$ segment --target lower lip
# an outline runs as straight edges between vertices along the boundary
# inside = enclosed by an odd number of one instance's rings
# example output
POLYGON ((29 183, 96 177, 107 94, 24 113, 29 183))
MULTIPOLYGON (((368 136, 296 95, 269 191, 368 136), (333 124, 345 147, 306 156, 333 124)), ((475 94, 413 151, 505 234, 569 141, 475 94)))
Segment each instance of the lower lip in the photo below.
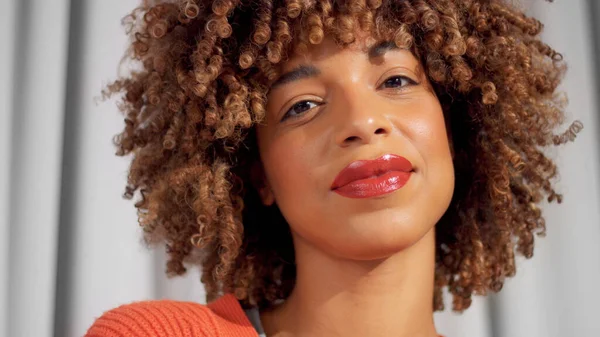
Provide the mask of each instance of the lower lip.
POLYGON ((393 192, 403 187, 407 182, 411 176, 411 172, 391 171, 380 176, 358 180, 354 181, 350 183, 335 189, 333 191, 345 197, 352 198, 367 198, 379 196, 393 192))

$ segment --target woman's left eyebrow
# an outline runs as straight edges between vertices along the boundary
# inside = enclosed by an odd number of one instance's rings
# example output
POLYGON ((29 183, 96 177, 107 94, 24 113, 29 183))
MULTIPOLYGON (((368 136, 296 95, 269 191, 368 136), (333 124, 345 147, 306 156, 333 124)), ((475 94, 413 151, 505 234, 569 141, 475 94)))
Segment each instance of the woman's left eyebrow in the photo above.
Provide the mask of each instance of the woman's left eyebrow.
POLYGON ((391 50, 397 50, 399 49, 395 42, 393 41, 382 41, 368 48, 366 52, 369 58, 370 59, 371 59, 382 56, 387 52, 391 50))

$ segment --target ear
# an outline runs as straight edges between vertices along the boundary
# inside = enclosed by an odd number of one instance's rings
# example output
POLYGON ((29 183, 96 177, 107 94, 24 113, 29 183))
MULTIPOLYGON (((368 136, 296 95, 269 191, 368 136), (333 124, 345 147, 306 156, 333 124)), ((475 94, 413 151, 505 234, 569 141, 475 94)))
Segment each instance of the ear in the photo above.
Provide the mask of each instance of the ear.
POLYGON ((252 164, 250 168, 251 182, 254 187, 258 192, 262 202, 266 206, 271 206, 275 201, 274 195, 266 177, 266 175, 262 164, 259 159, 252 164))
POLYGON ((448 131, 448 141, 450 149, 451 154, 451 158, 454 160, 455 159, 455 155, 454 144, 451 131, 448 131))
POLYGON ((453 140, 453 136, 451 124, 449 119, 450 119, 445 113, 444 115, 445 124, 446 130, 447 135, 446 133, 451 154, 451 157, 454 161, 455 155, 454 144, 453 140))

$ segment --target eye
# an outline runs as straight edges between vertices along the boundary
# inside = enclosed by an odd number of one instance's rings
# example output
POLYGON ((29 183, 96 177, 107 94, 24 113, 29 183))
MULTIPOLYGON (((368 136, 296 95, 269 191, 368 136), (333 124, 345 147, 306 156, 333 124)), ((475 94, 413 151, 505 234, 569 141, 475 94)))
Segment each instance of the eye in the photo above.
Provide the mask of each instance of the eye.
POLYGON ((385 80, 381 86, 383 88, 388 88, 395 89, 404 87, 410 85, 415 85, 418 83, 417 82, 408 77, 404 76, 392 76, 385 80))
POLYGON ((289 118, 293 118, 297 117, 315 107, 319 106, 320 104, 316 102, 307 100, 306 100, 295 103, 287 112, 286 112, 282 118, 282 122, 283 121, 289 118))

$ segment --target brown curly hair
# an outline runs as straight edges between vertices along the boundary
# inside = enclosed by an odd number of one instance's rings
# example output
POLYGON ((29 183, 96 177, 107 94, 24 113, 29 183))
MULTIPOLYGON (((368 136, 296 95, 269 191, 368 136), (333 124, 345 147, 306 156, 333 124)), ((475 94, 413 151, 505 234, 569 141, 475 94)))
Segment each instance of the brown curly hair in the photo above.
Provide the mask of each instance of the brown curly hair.
POLYGON ((224 292, 234 293, 244 306, 268 307, 289 295, 295 283, 294 251, 289 227, 276 206, 264 206, 251 182, 249 165, 259 159, 253 125, 263 120, 268 86, 278 77, 279 65, 293 52, 303 52, 329 35, 342 45, 352 44, 358 29, 412 51, 421 62, 442 105, 452 135, 456 186, 450 206, 436 227, 436 261, 434 310, 443 310, 442 289, 447 286, 453 297, 453 310, 461 311, 470 306, 472 294, 485 294, 488 290, 499 291, 506 277, 515 274, 515 250, 529 258, 533 254, 534 234, 545 235, 545 222, 538 204, 544 200, 561 202, 561 195, 556 193, 550 181, 558 175, 556 165, 543 152, 544 147, 570 142, 583 125, 576 121, 561 135, 554 132, 564 121, 565 98, 557 89, 565 69, 562 56, 538 38, 543 25, 504 0, 242 0, 146 0, 123 20, 132 41, 126 60, 132 61, 135 69, 106 87, 105 95, 123 94, 119 106, 125 116, 125 128, 114 140, 120 156, 133 155, 125 195, 128 199, 140 192, 135 206, 148 243, 165 243, 169 256, 167 274, 178 275, 185 273, 184 261, 200 266, 209 301, 224 292))

